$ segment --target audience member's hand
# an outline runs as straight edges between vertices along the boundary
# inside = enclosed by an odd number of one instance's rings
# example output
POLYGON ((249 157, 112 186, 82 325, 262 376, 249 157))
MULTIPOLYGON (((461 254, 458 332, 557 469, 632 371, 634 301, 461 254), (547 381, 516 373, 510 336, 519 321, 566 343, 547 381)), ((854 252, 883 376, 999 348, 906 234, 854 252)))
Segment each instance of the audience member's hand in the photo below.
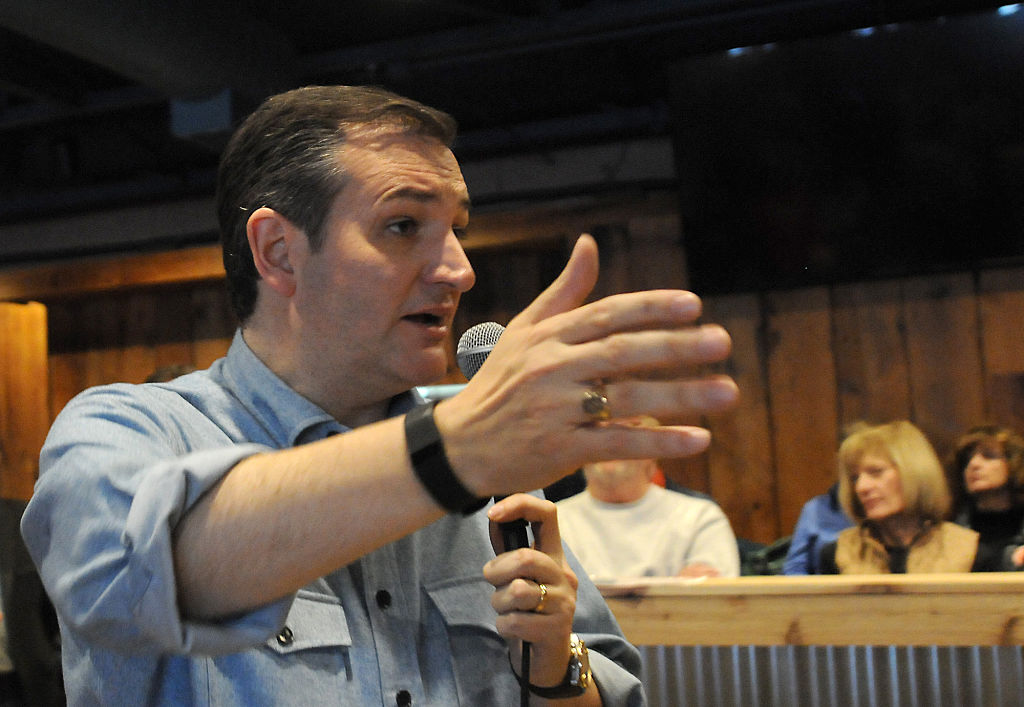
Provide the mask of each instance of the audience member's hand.
POLYGON ((558 528, 555 504, 527 494, 516 494, 500 501, 490 511, 492 545, 498 555, 483 567, 484 578, 496 588, 491 602, 498 615, 496 626, 499 633, 509 642, 511 659, 518 672, 521 654, 521 640, 532 643, 531 683, 544 686, 557 684, 562 680, 569 657, 569 640, 576 603, 577 577, 565 560, 558 528), (535 540, 534 546, 505 552, 497 524, 522 518, 531 523, 535 540))
POLYGON ((490 356, 463 392, 437 406, 436 418, 452 465, 466 485, 481 497, 543 487, 571 470, 593 461, 628 458, 671 458, 699 453, 707 447, 710 434, 704 429, 678 423, 729 407, 737 398, 737 387, 730 377, 707 374, 702 367, 729 356, 731 337, 718 325, 697 325, 702 303, 695 294, 673 290, 645 291, 612 296, 583 305, 598 276, 597 244, 585 235, 577 243, 569 262, 557 280, 508 325, 490 356), (667 424, 661 427, 634 427, 597 423, 583 410, 584 394, 594 390, 604 391, 612 420, 648 413, 667 424))
POLYGON ((720 576, 719 570, 707 564, 698 562, 688 565, 681 570, 678 575, 680 577, 694 578, 701 577, 716 577, 720 576))
POLYGON ((1015 568, 1019 568, 1024 566, 1024 545, 1017 547, 1013 552, 1011 556, 1011 560, 1015 568))

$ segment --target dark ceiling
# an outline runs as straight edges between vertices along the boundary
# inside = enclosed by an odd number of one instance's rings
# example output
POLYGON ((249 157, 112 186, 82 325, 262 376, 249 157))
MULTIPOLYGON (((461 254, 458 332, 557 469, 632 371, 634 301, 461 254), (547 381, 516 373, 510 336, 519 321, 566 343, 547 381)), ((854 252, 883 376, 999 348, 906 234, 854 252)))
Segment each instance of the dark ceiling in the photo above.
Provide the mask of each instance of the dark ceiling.
POLYGON ((999 5, 975 0, 795 0, 783 2, 760 0, 317 0, 192 0, 174 3, 154 0, 12 0, 0 3, 0 227, 133 205, 209 196, 219 149, 234 123, 264 97, 279 90, 308 84, 363 83, 382 85, 452 112, 463 131, 456 151, 463 161, 543 149, 672 134, 666 68, 686 56, 718 49, 999 5))

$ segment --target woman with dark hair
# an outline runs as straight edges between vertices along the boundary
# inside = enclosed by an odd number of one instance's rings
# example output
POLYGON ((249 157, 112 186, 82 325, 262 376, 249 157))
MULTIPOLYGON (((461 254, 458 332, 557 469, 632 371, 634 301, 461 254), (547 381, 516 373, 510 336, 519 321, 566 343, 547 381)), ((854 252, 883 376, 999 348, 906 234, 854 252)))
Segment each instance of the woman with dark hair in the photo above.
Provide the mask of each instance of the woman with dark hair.
POLYGON ((1021 563, 1014 563, 1012 557, 1014 549, 1024 544, 1024 438, 1008 427, 993 425, 982 425, 971 428, 957 441, 948 473, 949 484, 954 498, 955 522, 979 532, 979 543, 1001 559, 1001 569, 1019 569, 1021 563))
POLYGON ((997 558, 992 557, 984 546, 979 546, 977 532, 943 520, 950 510, 951 498, 941 464, 932 446, 922 432, 909 421, 896 421, 887 424, 861 427, 848 436, 840 446, 838 457, 840 503, 856 525, 841 532, 836 541, 822 547, 821 566, 823 574, 863 574, 992 571, 999 569, 997 558))

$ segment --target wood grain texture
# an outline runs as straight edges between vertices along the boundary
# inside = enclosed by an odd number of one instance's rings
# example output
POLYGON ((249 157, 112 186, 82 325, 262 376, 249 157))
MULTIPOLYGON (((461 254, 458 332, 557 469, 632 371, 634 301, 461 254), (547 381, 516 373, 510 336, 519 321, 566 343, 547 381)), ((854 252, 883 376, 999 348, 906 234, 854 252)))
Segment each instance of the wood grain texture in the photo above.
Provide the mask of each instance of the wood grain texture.
MULTIPOLYGON (((704 295, 704 321, 722 323, 731 333, 735 347, 729 361, 717 368, 735 377, 742 393, 736 410, 692 422, 710 427, 714 439, 709 453, 688 459, 662 460, 667 476, 682 484, 710 494, 722 505, 738 536, 766 543, 791 532, 802 504, 828 487, 834 477, 834 451, 848 423, 863 419, 878 422, 907 417, 923 428, 943 457, 956 436, 971 425, 989 421, 1024 427, 1024 267, 846 284, 800 290, 704 295)), ((236 325, 224 291, 219 249, 214 246, 172 252, 90 260, 47 267, 0 270, 0 300, 38 295, 48 310, 49 364, 47 415, 56 414, 73 395, 88 386, 117 381, 138 382, 155 367, 179 362, 205 367, 226 352, 236 325)), ((456 335, 479 321, 507 322, 558 275, 579 232, 593 231, 602 243, 602 276, 594 296, 655 287, 686 287, 684 236, 673 199, 661 197, 569 202, 557 206, 476 215, 466 244, 478 276, 478 285, 465 296, 455 325, 456 335)), ((461 377, 453 368, 444 381, 461 377)))
POLYGON ((37 303, 18 304, 0 303, 0 436, 0 497, 25 500, 30 499, 38 472, 38 454, 50 423, 47 379, 48 375, 46 307, 37 303))
POLYGON ((778 513, 776 466, 771 428, 766 371, 764 366, 761 305, 758 297, 751 294, 705 298, 704 320, 720 324, 729 331, 733 342, 733 354, 721 370, 733 377, 740 389, 740 401, 734 410, 710 418, 707 422, 712 434, 712 441, 708 456, 711 494, 727 514, 737 536, 758 541, 774 538, 783 532, 778 513))
POLYGON ((1024 575, 1018 573, 788 577, 751 577, 658 583, 648 587, 639 586, 629 595, 621 587, 606 593, 607 601, 629 640, 638 645, 916 645, 929 646, 1024 645, 1024 575))
POLYGON ((809 490, 820 494, 834 479, 834 456, 838 423, 835 357, 831 336, 831 313, 827 288, 815 288, 770 294, 767 326, 771 345, 766 353, 772 430, 774 440, 778 514, 782 528, 793 529, 809 490))
POLYGON ((956 439, 964 430, 986 419, 986 411, 977 310, 977 297, 972 276, 968 274, 943 274, 925 278, 910 278, 904 283, 906 333, 908 344, 908 365, 912 403, 912 420, 924 431, 942 458, 949 453, 956 439))

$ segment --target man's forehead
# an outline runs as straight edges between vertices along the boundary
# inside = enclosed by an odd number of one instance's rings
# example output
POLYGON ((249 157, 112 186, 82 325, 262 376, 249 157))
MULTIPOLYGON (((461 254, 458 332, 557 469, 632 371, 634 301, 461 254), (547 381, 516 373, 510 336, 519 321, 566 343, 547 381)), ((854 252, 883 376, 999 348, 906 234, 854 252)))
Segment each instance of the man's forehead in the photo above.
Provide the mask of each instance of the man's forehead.
MULTIPOLYGON (((405 185, 388 190, 382 195, 381 201, 411 200, 426 203, 437 201, 443 197, 437 190, 411 185, 405 185)), ((458 187, 454 191, 461 207, 469 210, 471 204, 465 185, 460 182, 458 187)))
POLYGON ((440 186, 454 193, 468 205, 468 192, 457 160, 449 148, 436 138, 414 133, 399 133, 394 131, 383 134, 361 135, 354 139, 347 139, 337 158, 352 178, 388 182, 388 196, 425 200, 438 197, 437 190, 440 186))
POLYGON ((439 138, 423 133, 391 127, 362 126, 346 131, 345 139, 341 147, 341 156, 349 152, 383 152, 404 150, 420 152, 445 153, 451 155, 451 150, 439 138))

